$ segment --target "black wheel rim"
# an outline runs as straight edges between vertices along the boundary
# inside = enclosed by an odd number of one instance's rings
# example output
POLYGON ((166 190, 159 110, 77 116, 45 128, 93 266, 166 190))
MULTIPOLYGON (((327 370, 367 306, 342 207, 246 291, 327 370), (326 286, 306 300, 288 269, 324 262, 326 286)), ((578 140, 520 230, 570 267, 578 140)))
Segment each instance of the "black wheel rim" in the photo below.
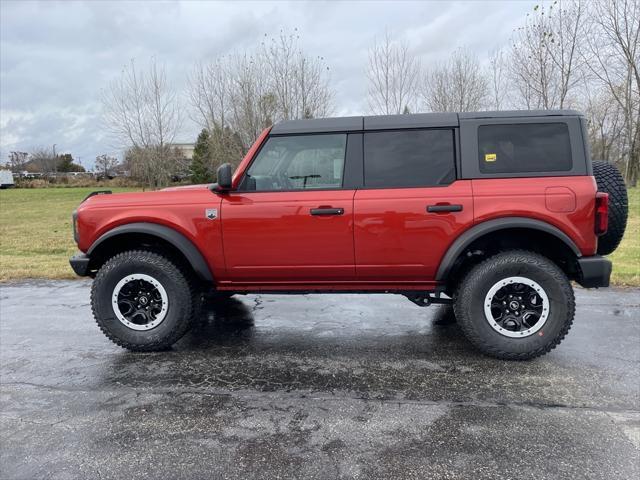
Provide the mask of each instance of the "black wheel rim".
POLYGON ((114 312, 121 323, 134 330, 148 330, 155 327, 163 321, 168 310, 168 298, 164 287, 153 277, 143 274, 133 274, 121 279, 113 290, 112 301, 114 312))
POLYGON ((486 295, 484 307, 486 319, 492 327, 502 335, 515 338, 528 336, 540 331, 549 316, 549 302, 547 294, 538 283, 525 277, 509 277, 493 284, 486 295))

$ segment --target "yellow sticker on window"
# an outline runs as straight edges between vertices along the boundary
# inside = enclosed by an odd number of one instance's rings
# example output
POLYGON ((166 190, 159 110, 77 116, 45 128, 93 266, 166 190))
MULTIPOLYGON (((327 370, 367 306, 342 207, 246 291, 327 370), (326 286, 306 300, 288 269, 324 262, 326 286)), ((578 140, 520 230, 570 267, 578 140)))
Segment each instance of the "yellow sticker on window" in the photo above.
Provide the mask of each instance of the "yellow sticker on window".
POLYGON ((485 162, 495 162, 497 157, 498 156, 494 153, 487 153, 489 154, 485 154, 485 162))

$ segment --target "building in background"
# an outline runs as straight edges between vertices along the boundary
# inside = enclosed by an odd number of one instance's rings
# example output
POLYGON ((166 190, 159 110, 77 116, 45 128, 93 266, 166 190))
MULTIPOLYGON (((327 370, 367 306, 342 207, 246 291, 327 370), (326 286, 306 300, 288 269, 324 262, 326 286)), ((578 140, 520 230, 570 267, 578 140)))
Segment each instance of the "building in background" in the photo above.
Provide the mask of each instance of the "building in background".
POLYGON ((172 143, 172 147, 180 151, 182 155, 186 160, 191 161, 193 158, 194 149, 195 145, 194 143, 172 143))

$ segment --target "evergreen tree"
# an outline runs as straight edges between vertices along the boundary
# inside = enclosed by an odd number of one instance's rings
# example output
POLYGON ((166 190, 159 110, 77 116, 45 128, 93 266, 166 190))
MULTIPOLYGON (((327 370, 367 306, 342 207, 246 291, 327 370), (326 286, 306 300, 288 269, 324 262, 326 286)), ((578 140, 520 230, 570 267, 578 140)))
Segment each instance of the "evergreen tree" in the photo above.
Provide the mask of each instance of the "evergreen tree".
POLYGON ((209 183, 213 181, 214 177, 214 173, 212 170, 212 163, 210 144, 210 137, 208 129, 203 129, 198 136, 194 149, 192 161, 190 169, 192 174, 192 182, 197 184, 200 183, 209 183))
POLYGON ((58 155, 56 160, 57 162, 57 172, 85 172, 85 169, 81 165, 74 163, 74 160, 71 154, 67 153, 66 154, 58 155))

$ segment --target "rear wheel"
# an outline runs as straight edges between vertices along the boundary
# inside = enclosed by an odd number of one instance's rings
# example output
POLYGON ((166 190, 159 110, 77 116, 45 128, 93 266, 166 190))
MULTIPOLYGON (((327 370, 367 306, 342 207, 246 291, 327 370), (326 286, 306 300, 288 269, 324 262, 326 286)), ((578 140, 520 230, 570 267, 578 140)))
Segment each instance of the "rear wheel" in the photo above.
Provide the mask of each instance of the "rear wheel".
POLYGON ((609 163, 601 161, 593 161, 593 172, 597 183, 598 191, 607 193, 609 196, 609 210, 608 229, 606 233, 598 238, 598 254, 603 255, 607 255, 613 252, 618 246, 624 235, 627 223, 628 211, 628 199, 626 186, 623 178, 618 169, 613 165, 609 163))
POLYGON ((196 303, 196 295, 188 276, 167 258, 159 254, 147 251, 129 251, 118 254, 106 262, 99 270, 93 283, 91 296, 93 313, 98 325, 105 335, 115 343, 130 350, 139 351, 156 351, 168 348, 185 334, 191 325, 196 303))
POLYGON ((510 251, 493 256, 476 266, 464 277, 455 300, 454 308, 458 322, 468 339, 484 353, 501 359, 524 360, 545 354, 560 343, 570 328, 574 318, 575 304, 573 290, 567 277, 553 262, 538 254, 526 251, 510 251))

